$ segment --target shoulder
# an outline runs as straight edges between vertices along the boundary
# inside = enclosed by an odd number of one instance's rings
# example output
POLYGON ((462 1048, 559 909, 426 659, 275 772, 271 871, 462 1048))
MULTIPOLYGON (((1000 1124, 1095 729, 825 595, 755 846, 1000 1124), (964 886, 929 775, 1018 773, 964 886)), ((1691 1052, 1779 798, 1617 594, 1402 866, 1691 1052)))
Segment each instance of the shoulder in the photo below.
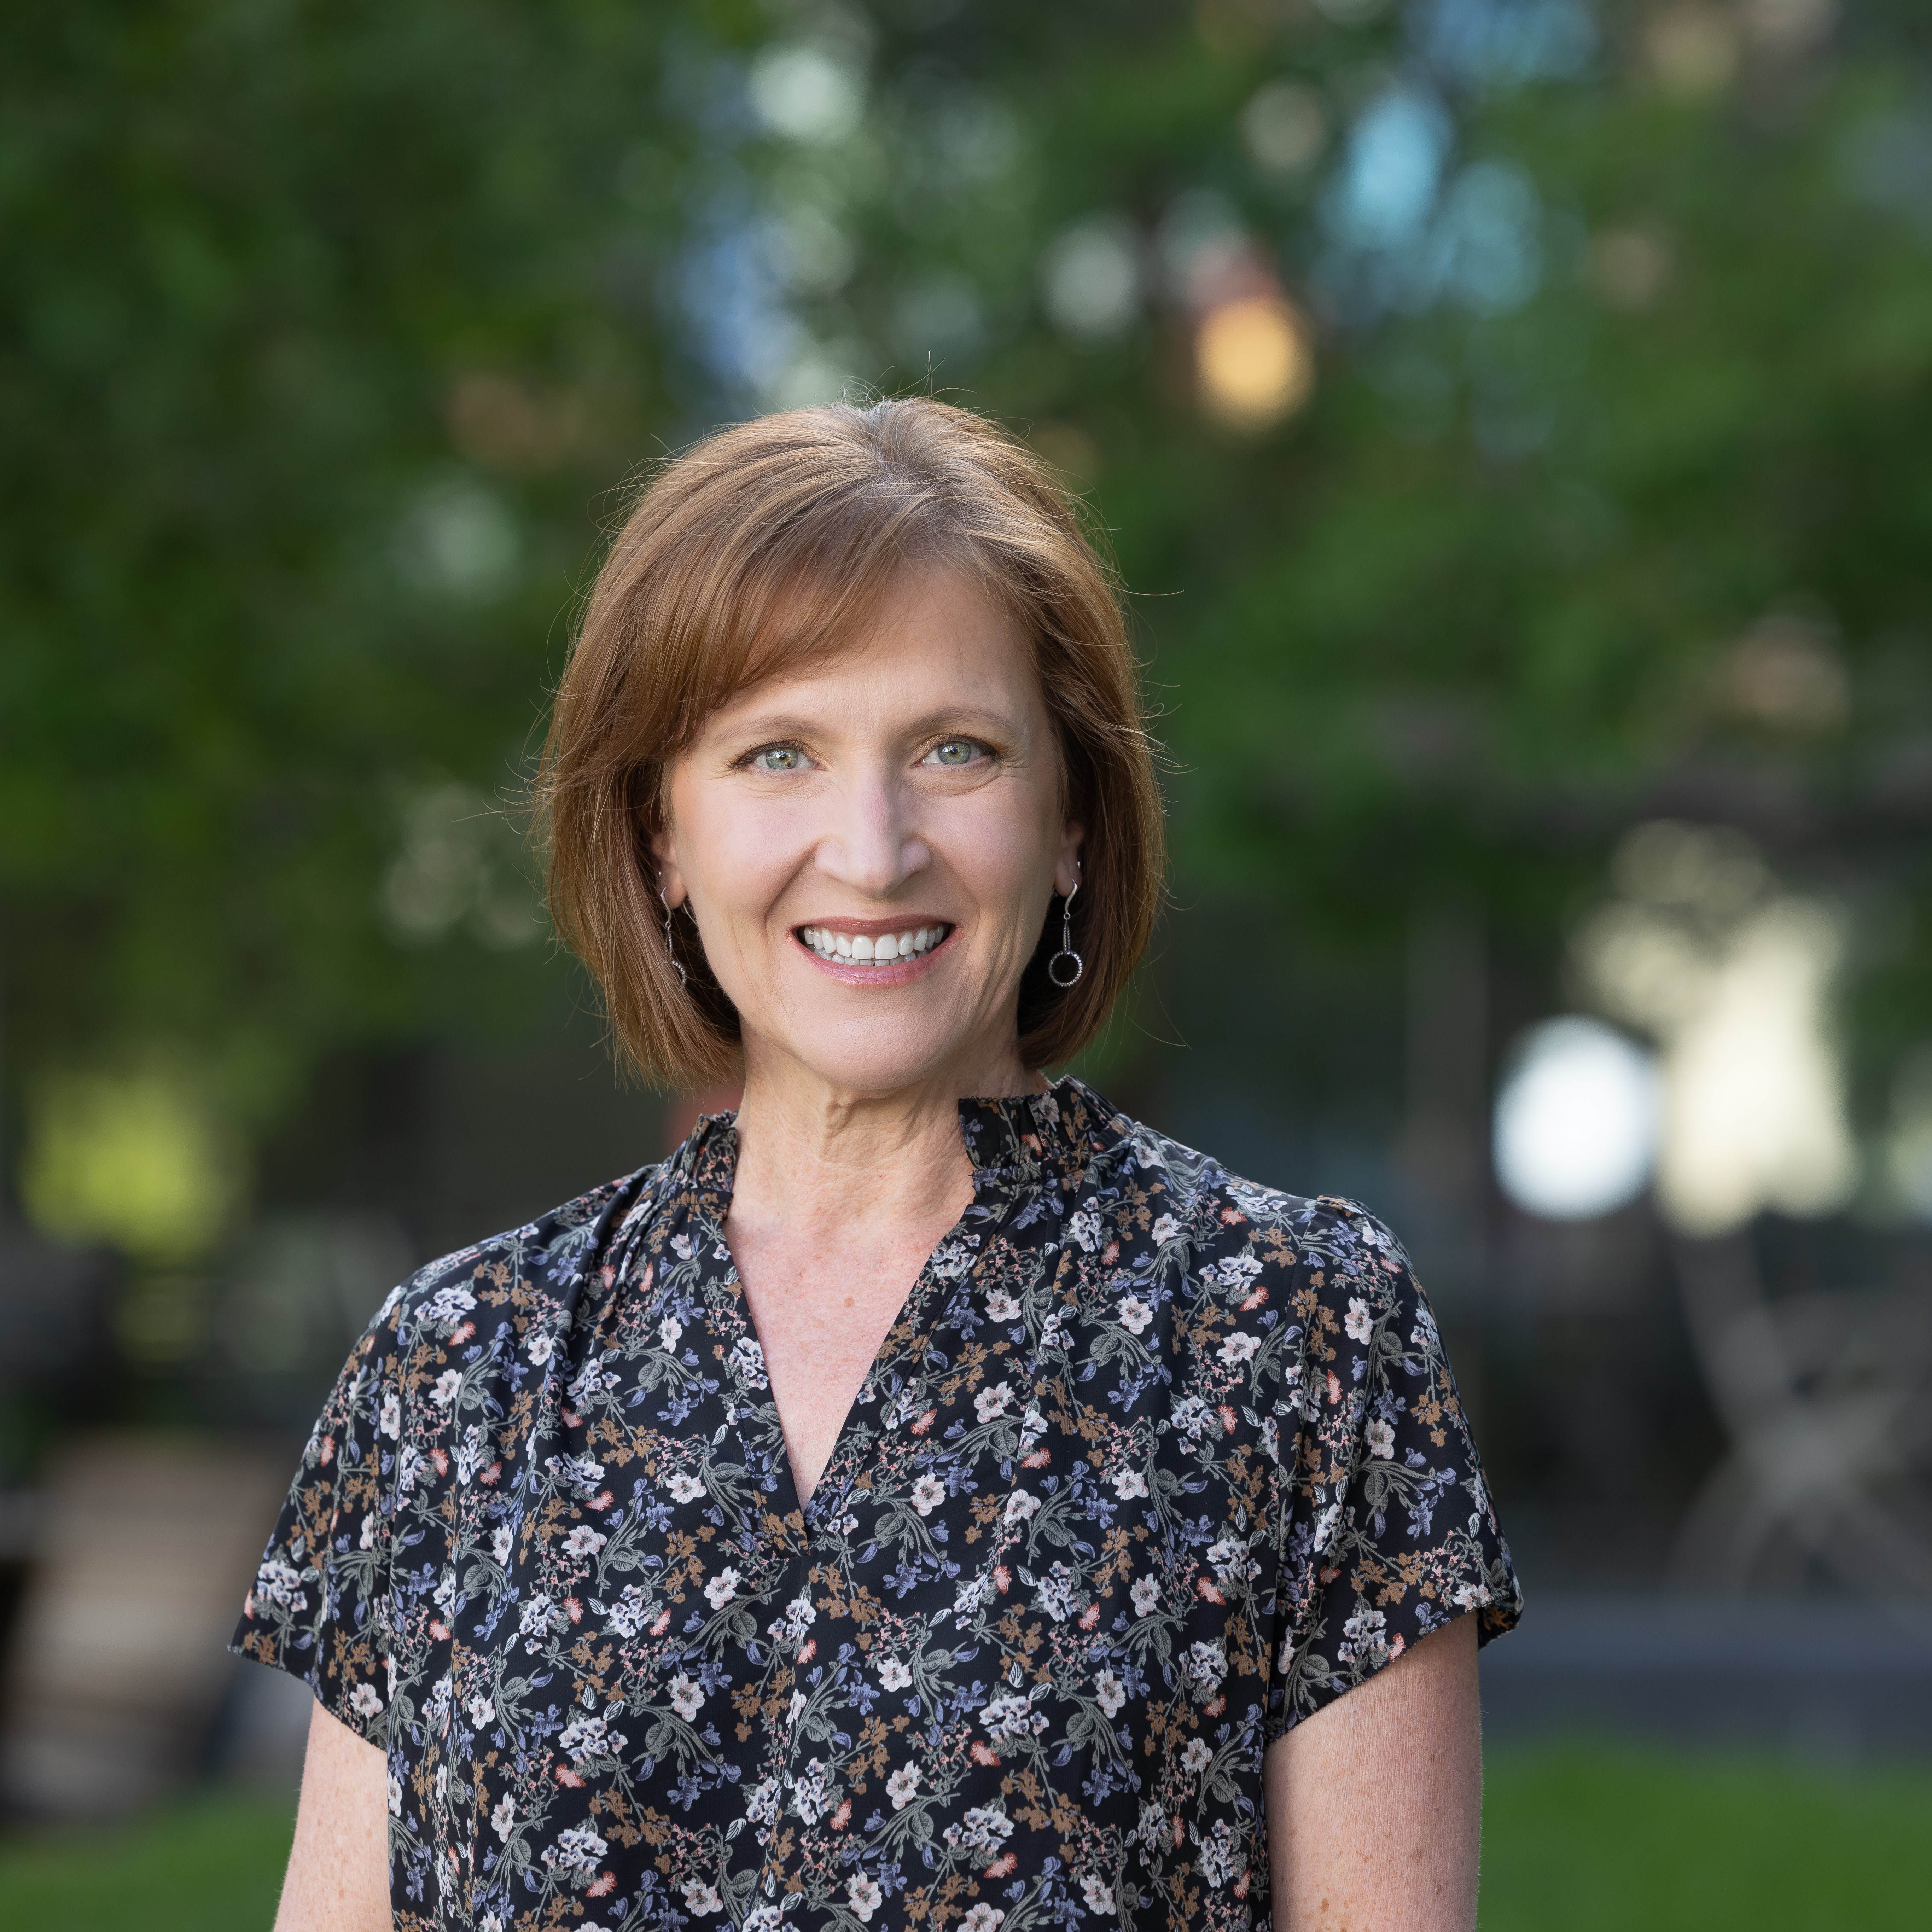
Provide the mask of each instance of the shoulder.
POLYGON ((1156 1246, 1185 1237, 1192 1252, 1204 1258, 1250 1252, 1274 1270, 1288 1265, 1330 1280, 1381 1280, 1409 1273, 1407 1254, 1388 1224, 1360 1202, 1336 1196, 1305 1196, 1251 1180, 1232 1172, 1212 1156, 1125 1115, 1114 1114, 1117 1136, 1090 1171, 1089 1186, 1118 1206, 1144 1207, 1148 1233, 1156 1246))
POLYGON ((669 1162, 656 1163, 596 1187, 524 1222, 442 1255, 424 1264, 392 1290, 370 1324, 369 1336, 404 1352, 424 1340, 443 1343, 466 1324, 471 1333, 463 1340, 487 1342, 488 1330, 514 1325, 520 1333, 560 1312, 568 1318, 589 1282, 606 1268, 611 1249, 621 1236, 647 1220, 662 1194, 669 1162))

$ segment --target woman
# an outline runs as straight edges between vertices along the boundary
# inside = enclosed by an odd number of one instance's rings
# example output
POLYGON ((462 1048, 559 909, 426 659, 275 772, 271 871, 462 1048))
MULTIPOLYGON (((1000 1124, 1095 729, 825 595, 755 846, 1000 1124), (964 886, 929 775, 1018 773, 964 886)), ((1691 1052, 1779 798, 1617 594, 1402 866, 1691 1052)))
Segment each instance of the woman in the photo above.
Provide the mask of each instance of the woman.
POLYGON ((662 470, 610 553, 558 696, 544 774, 555 916, 604 988, 619 1044, 652 1077, 690 1084, 742 1070, 741 1108, 704 1121, 670 1159, 422 1270, 380 1311, 324 1409, 248 1604, 237 1647, 309 1681, 317 1697, 280 1927, 547 1928, 1120 1925, 1460 1928, 1473 1924, 1480 1777, 1475 1649, 1516 1618, 1517 1591, 1432 1319, 1394 1239, 1360 1208, 1258 1188, 1042 1071, 1090 1040, 1146 942, 1159 894, 1159 800, 1117 596, 1064 493, 1023 448, 968 412, 914 400, 793 412, 725 430, 662 470))

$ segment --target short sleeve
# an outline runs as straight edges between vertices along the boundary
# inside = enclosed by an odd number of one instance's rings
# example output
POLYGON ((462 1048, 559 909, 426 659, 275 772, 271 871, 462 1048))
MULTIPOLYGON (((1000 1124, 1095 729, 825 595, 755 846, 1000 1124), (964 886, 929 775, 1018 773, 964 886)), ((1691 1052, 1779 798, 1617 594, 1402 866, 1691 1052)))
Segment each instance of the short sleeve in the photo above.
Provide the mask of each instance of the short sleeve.
POLYGON ((1276 1494, 1276 1651, 1266 1720, 1270 1742, 1399 1657, 1420 1639, 1468 1612, 1478 1616, 1480 1643, 1512 1628, 1522 1612, 1520 1590, 1432 1312, 1400 1244, 1378 1220, 1350 1202, 1315 1202, 1299 1236, 1294 1316, 1302 1325, 1300 1352, 1286 1400, 1299 1416, 1298 1439, 1276 1494))
POLYGON ((307 1682, 325 1708, 370 1742, 385 1744, 389 1694, 386 1612, 389 1588, 394 1464, 401 1430, 403 1350, 399 1334, 402 1289, 386 1300, 348 1358, 319 1416, 248 1596, 230 1648, 307 1682))

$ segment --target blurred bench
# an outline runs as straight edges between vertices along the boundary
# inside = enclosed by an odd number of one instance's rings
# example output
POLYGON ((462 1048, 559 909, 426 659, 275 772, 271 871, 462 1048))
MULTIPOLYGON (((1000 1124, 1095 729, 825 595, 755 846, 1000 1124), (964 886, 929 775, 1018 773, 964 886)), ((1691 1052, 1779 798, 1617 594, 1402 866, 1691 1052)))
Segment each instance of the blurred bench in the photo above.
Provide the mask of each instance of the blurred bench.
POLYGON ((212 1727, 233 1696, 237 1667, 224 1648, 284 1492, 287 1456, 197 1436, 157 1433, 105 1435, 80 1441, 56 1459, 44 1494, 26 1594, 5 1661, 5 1731, 0 1737, 0 1797, 16 1816, 94 1818, 136 1808, 204 1767, 212 1727))

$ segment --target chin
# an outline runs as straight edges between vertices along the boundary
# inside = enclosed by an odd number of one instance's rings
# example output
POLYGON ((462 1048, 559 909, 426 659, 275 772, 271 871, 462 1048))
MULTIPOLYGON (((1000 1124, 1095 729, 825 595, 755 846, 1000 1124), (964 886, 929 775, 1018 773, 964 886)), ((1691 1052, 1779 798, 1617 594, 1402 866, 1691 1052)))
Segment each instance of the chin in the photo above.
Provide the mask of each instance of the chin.
POLYGON ((881 1096, 923 1086, 970 1058, 970 1041, 951 1028, 880 1025, 875 1022, 863 1027, 829 1028, 814 1036, 774 1041, 775 1057, 794 1061, 829 1086, 869 1096, 881 1096))

